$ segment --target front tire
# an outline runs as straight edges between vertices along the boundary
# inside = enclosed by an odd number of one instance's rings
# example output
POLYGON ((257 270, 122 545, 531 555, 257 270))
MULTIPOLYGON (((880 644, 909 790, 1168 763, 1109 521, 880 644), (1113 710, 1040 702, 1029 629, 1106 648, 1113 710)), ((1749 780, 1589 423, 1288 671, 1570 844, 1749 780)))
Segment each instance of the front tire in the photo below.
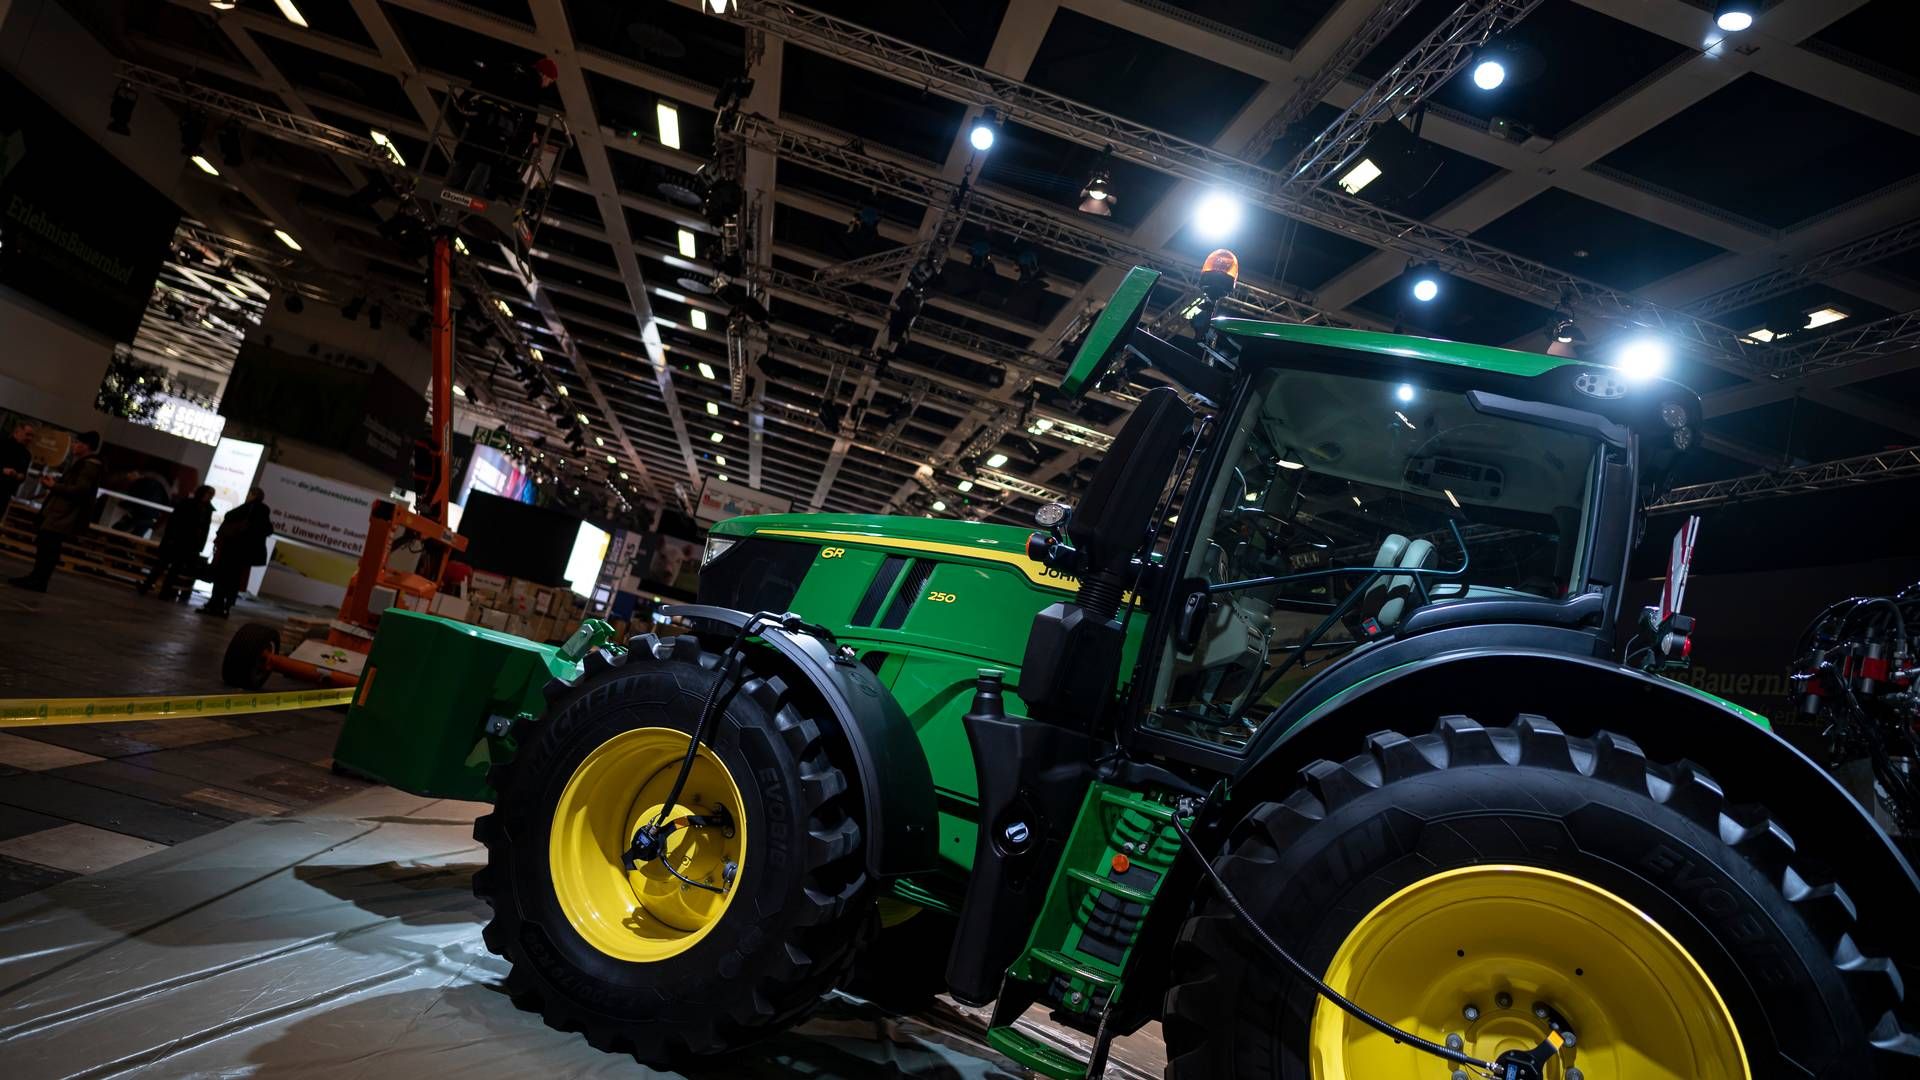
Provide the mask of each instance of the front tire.
MULTIPOLYGON (((1571 1059, 1588 1080, 1910 1075, 1917 1058, 1899 971, 1855 940, 1855 907, 1842 884, 1816 876, 1782 827, 1761 808, 1730 803, 1711 777, 1687 763, 1651 764, 1630 740, 1608 734, 1576 740, 1537 716, 1494 730, 1455 716, 1418 739, 1385 732, 1368 739, 1368 752, 1340 764, 1320 760, 1302 771, 1304 789, 1255 807, 1239 824, 1213 865, 1269 935, 1357 1003, 1438 1042, 1459 1033, 1469 1053, 1488 1057, 1539 1039, 1530 1008, 1537 999, 1561 1009, 1581 1037, 1571 1059)), ((1448 1075, 1444 1064, 1348 1022, 1301 981, 1285 977, 1218 897, 1202 900, 1179 934, 1165 1013, 1169 1079, 1232 1077, 1396 1080, 1448 1075)))
POLYGON ((474 877, 475 892, 494 908, 483 937, 489 949, 510 961, 508 992, 559 1030, 581 1030, 593 1046, 655 1062, 732 1050, 798 1022, 848 977, 854 955, 873 926, 873 900, 864 871, 860 824, 850 815, 846 776, 831 762, 818 724, 803 715, 780 679, 745 673, 713 725, 679 806, 707 813, 716 805, 731 815, 735 830, 687 830, 667 847, 679 870, 696 879, 727 886, 724 897, 677 884, 656 860, 629 874, 619 866, 636 822, 650 820, 671 783, 719 664, 691 635, 662 642, 647 634, 632 641, 632 653, 595 652, 577 686, 561 686, 547 718, 526 729, 516 758, 489 776, 499 796, 493 813, 477 820, 474 837, 488 847, 488 865, 474 877))

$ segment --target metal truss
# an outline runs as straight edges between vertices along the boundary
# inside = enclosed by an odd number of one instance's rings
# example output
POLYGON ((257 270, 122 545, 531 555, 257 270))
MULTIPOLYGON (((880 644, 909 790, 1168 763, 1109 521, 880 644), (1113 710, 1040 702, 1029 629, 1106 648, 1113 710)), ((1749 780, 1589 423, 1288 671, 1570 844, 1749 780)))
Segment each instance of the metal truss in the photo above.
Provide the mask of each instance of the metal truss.
POLYGON ((1821 281, 1920 246, 1920 219, 1915 219, 1867 237, 1829 249, 1793 266, 1785 267, 1702 298, 1687 306, 1687 310, 1702 317, 1716 317, 1786 293, 1807 283, 1821 281))
POLYGON ((1891 354, 1910 351, 1920 347, 1920 311, 1911 311, 1867 323, 1853 329, 1829 333, 1796 347, 1790 337, 1784 347, 1777 347, 1766 355, 1770 363, 1769 374, 1778 379, 1789 379, 1841 368, 1891 354))
POLYGON ((978 472, 976 483, 1005 490, 1039 502, 1061 502, 1064 496, 1056 490, 1019 478, 998 470, 982 467, 978 472))
POLYGON ((1920 476, 1920 447, 1907 447, 1880 453, 1857 456, 1780 471, 1758 473, 1731 479, 1675 488, 1649 505, 1648 513, 1670 513, 1770 497, 1807 494, 1920 476))
POLYGON ((901 272, 919 260, 926 247, 923 243, 916 242, 816 269, 813 276, 816 281, 831 284, 862 281, 886 277, 901 272))
POLYGON ((1492 36, 1514 25, 1537 7, 1541 0, 1465 0, 1387 73, 1371 85, 1333 123, 1304 148, 1285 169, 1286 181, 1276 194, 1285 197, 1298 197, 1331 179, 1360 153, 1377 120, 1395 121, 1416 108, 1471 61, 1475 52, 1492 36))
POLYGON ((1203 185, 1228 189, 1269 210, 1431 264, 1449 273, 1551 309, 1567 307, 1608 322, 1637 325, 1665 332, 1723 367, 1756 377, 1765 373, 1754 357, 1764 348, 1747 344, 1733 331, 1687 313, 1666 308, 1452 232, 1319 187, 1293 198, 1281 194, 1286 178, 1246 161, 810 9, 768 0, 736 0, 733 19, 843 61, 979 108, 993 108, 1004 116, 1041 131, 1203 185))
POLYGON ((130 85, 211 113, 240 121, 257 130, 399 176, 411 175, 399 167, 386 150, 374 143, 371 139, 298 114, 266 106, 247 98, 233 95, 130 62, 120 61, 115 65, 115 77, 130 85))
POLYGON ((1367 19, 1326 63, 1302 83, 1292 96, 1244 145, 1239 155, 1243 160, 1260 161, 1288 129, 1307 115, 1342 81, 1355 66, 1390 34, 1422 0, 1382 0, 1367 19))
MULTIPOLYGON (((1200 270, 1198 264, 1172 258, 1167 253, 1144 248, 1099 230, 1062 219, 1059 215, 975 189, 968 211, 974 222, 1060 253, 1120 269, 1146 265, 1163 271, 1168 283, 1188 293, 1198 293, 1200 270)), ((745 129, 750 144, 817 170, 931 207, 949 204, 960 187, 939 177, 934 171, 882 160, 867 153, 859 144, 844 145, 794 131, 761 117, 750 117, 745 129)), ((1247 314, 1286 321, 1383 329, 1383 324, 1328 312, 1303 299, 1242 282, 1231 298, 1247 314)), ((816 278, 827 280, 823 271, 816 278)))

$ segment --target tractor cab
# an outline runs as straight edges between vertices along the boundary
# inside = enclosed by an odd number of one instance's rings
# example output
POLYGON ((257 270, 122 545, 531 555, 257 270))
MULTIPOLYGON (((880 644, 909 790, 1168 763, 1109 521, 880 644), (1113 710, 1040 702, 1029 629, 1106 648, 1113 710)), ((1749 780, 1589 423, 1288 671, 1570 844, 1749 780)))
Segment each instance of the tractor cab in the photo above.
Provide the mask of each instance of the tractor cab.
MULTIPOLYGON (((1364 331, 1202 316, 1197 339, 1170 342, 1142 326, 1141 313, 1160 275, 1134 269, 1092 329, 1067 378, 1068 391, 1158 374, 1178 387, 1150 390, 1058 542, 1036 535, 1035 556, 1092 582, 1103 568, 1075 535, 1153 536, 1156 560, 1106 558, 1107 570, 1134 574, 1153 617, 1132 693, 1145 733, 1240 752, 1309 679, 1350 658, 1436 629, 1519 624, 1561 628, 1563 648, 1590 657, 1609 656, 1639 500, 1662 486, 1699 420, 1698 398, 1683 387, 1565 358, 1364 331), (1119 521, 1115 487, 1134 494, 1119 521)), ((1050 694, 1045 655, 1074 655, 1058 626, 1088 622, 1060 604, 1037 620, 1021 689, 1028 701, 1097 702, 1084 684, 1050 694)), ((1100 665, 1078 661, 1061 665, 1066 680, 1100 665)))

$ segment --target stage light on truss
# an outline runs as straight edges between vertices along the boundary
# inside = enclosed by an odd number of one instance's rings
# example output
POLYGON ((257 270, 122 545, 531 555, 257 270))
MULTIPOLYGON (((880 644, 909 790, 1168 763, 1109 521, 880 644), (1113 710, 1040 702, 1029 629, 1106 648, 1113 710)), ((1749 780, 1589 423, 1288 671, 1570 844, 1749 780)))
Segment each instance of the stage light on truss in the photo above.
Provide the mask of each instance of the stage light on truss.
POLYGON ((1227 192, 1215 191, 1203 196, 1195 206, 1193 222, 1196 231, 1201 238, 1210 242, 1222 241, 1229 237, 1240 225, 1245 209, 1239 199, 1227 192))
POLYGON ((969 143, 977 151, 983 152, 991 149, 995 141, 998 123, 994 111, 990 109, 975 121, 969 133, 969 143))
POLYGON ((1416 273, 1411 289, 1411 294, 1416 301, 1423 303, 1429 303, 1436 299, 1440 291, 1440 287, 1438 275, 1430 271, 1422 271, 1416 273))
POLYGON ((1498 88, 1505 83, 1507 76, 1506 65, 1497 58, 1488 57, 1480 60, 1473 68, 1472 77, 1475 86, 1484 91, 1490 91, 1498 88))

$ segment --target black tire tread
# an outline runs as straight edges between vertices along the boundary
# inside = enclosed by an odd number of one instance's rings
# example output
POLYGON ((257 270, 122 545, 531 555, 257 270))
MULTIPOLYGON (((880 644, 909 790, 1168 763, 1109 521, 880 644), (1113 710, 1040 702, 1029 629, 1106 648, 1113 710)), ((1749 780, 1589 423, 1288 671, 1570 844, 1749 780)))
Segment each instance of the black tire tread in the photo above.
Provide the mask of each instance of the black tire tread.
MULTIPOLYGON (((1860 1010, 1861 1022, 1889 1075, 1907 1075, 1920 1064, 1920 1038, 1901 1017, 1905 982, 1892 959, 1863 952, 1855 939, 1858 908, 1837 880, 1812 884, 1793 861, 1798 848, 1786 830, 1760 805, 1730 803, 1719 783, 1692 762, 1655 763, 1629 738, 1604 731, 1589 739, 1573 739, 1544 717, 1522 714, 1508 727, 1488 728, 1464 716, 1443 716, 1430 734, 1411 738, 1389 730, 1368 737, 1365 752, 1338 764, 1322 759, 1301 769, 1302 786, 1280 802, 1264 803, 1250 813, 1213 865, 1237 893, 1254 881, 1304 832, 1349 801, 1386 784, 1449 768, 1502 764, 1583 773, 1670 807, 1715 835, 1770 880, 1818 936, 1860 1010)), ((1165 998, 1163 1025, 1168 1045, 1168 1078, 1211 1076, 1212 1064, 1204 1048, 1206 1033, 1226 1015, 1215 957, 1239 939, 1235 916, 1208 911, 1188 919, 1176 942, 1176 977, 1165 998)))
MULTIPOLYGON (((482 936, 489 950, 512 962, 505 988, 518 1006, 540 1014, 556 1030, 580 1032, 598 1050, 630 1054, 647 1063, 727 1052, 798 1022, 850 979, 855 956, 878 929, 861 852, 861 827, 849 813, 848 780, 830 758, 818 724, 800 712, 780 677, 744 674, 738 690, 764 709, 800 768, 799 804, 809 819, 807 881, 801 897, 806 909, 793 914, 797 930, 782 946, 766 980, 735 984, 733 1000, 717 1003, 698 1021, 669 1024, 622 1023, 577 1005, 563 995, 546 991, 517 951, 521 915, 510 902, 502 903, 502 874, 496 871, 506 839, 491 813, 476 820, 473 838, 488 848, 488 866, 473 876, 474 893, 494 910, 482 936)), ((606 684, 631 662, 692 662, 711 672, 721 660, 690 634, 663 640, 647 633, 631 639, 627 650, 598 649, 583 659, 583 673, 573 680, 553 679, 544 689, 554 717, 574 696, 609 692, 606 684)), ((497 793, 512 790, 515 768, 510 761, 490 768, 488 779, 497 793)))

